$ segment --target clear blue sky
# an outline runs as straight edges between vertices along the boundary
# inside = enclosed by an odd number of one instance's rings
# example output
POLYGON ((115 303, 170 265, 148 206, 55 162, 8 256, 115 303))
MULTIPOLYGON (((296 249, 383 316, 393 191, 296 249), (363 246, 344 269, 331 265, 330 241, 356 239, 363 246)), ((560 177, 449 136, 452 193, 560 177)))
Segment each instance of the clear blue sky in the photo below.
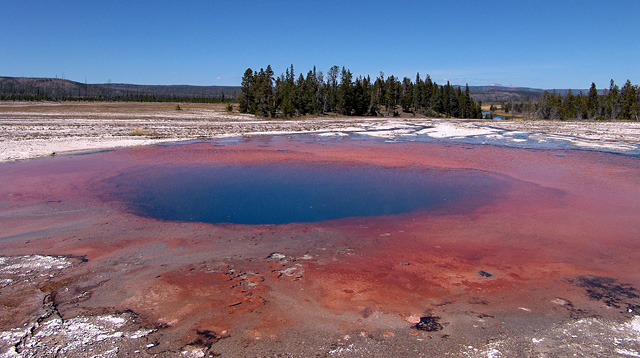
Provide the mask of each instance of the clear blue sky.
POLYGON ((239 85, 241 76, 248 67, 258 70, 270 63, 277 76, 293 63, 296 73, 306 72, 314 66, 325 72, 333 65, 345 66, 355 74, 377 76, 381 70, 387 75, 415 78, 416 73, 428 74, 439 83, 481 85, 498 84, 544 88, 588 88, 593 80, 599 88, 608 87, 610 78, 621 86, 628 78, 635 84, 640 83, 640 0, 604 0, 456 1, 303 1, 183 1, 99 0, 63 1, 0 0, 0 76, 56 77, 91 83, 179 84, 206 85, 239 85))

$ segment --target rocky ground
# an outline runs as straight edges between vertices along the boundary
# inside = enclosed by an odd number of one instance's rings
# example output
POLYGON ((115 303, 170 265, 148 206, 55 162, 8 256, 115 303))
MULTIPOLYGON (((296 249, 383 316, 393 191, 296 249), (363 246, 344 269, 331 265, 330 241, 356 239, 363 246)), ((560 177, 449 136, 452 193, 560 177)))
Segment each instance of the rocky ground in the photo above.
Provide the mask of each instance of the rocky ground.
POLYGON ((220 105, 174 104, 81 103, 0 103, 0 161, 0 193, 0 357, 283 357, 387 357, 391 356, 508 357, 640 357, 640 278, 637 273, 639 220, 637 216, 640 124, 482 121, 418 118, 307 118, 296 120, 265 120, 226 111, 220 105), (105 183, 125 172, 145 177, 140 168, 213 162, 230 163, 309 162, 400 167, 428 166, 452 170, 478 170, 510 183, 492 203, 464 215, 407 214, 382 218, 354 218, 329 222, 255 226, 162 221, 134 215, 106 192, 105 183), (141 147, 84 156, 57 155, 46 160, 23 160, 76 151, 88 151, 196 139, 190 146, 141 147), (263 134, 311 133, 307 136, 253 136, 263 134), (231 137, 213 142, 199 141, 214 137, 231 137))

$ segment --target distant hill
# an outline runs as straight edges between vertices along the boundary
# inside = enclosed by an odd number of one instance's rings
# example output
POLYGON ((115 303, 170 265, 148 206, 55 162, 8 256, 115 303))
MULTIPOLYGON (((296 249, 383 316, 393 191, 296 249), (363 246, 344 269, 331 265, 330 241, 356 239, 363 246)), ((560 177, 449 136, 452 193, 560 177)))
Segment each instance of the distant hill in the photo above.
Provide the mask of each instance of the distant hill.
MULTIPOLYGON (((523 87, 492 85, 487 86, 469 86, 471 96, 476 102, 481 101, 485 103, 494 102, 512 101, 517 102, 535 101, 541 97, 546 90, 550 93, 554 91, 559 94, 564 95, 570 90, 568 89, 542 89, 523 87)), ((572 93, 576 95, 581 92, 584 96, 588 93, 589 89, 571 89, 572 93)), ((603 90, 597 91, 602 94, 603 90)))
MULTIPOLYGON (((146 85, 115 83, 97 84, 87 84, 64 79, 47 78, 0 77, 0 99, 64 100, 85 99, 122 100, 198 100, 219 99, 224 94, 224 98, 236 98, 241 92, 239 86, 202 86, 180 85, 146 85)), ((536 88, 491 85, 487 86, 469 86, 471 96, 476 102, 481 101, 485 103, 493 102, 512 101, 518 102, 531 100, 535 101, 541 97, 545 90, 536 88)), ((556 92, 565 95, 568 90, 559 88, 556 92)), ((581 91, 585 95, 588 90, 571 90, 576 95, 581 91)))
POLYGON ((0 99, 38 99, 57 100, 80 99, 101 99, 158 100, 211 99, 223 97, 230 98, 237 96, 240 92, 240 87, 234 86, 200 86, 178 85, 144 85, 111 83, 103 84, 86 84, 65 79, 10 77, 0 77, 0 99))
POLYGON ((181 85, 147 85, 125 84, 95 84, 95 86, 122 94, 134 92, 148 93, 163 97, 201 97, 205 98, 214 97, 218 98, 224 94, 224 97, 236 97, 240 92, 240 86, 203 86, 181 85))

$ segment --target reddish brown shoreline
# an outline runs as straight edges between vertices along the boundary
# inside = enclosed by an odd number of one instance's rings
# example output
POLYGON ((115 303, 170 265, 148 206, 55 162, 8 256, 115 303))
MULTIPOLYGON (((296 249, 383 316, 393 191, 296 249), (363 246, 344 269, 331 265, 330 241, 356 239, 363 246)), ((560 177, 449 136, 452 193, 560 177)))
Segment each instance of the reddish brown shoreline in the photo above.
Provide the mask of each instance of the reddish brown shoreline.
POLYGON ((549 151, 439 143, 388 143, 350 140, 306 142, 279 137, 258 136, 233 145, 213 146, 208 142, 190 145, 133 148, 91 155, 50 158, 0 166, 0 218, 2 255, 72 255, 89 259, 34 289, 3 293, 1 331, 30 322, 39 305, 23 298, 35 292, 51 293, 62 317, 133 311, 140 326, 158 329, 145 338, 154 345, 145 354, 169 355, 186 347, 199 347, 211 353, 266 355, 278 352, 293 355, 322 354, 342 346, 335 340, 343 335, 370 337, 389 342, 376 348, 372 356, 423 349, 432 352, 450 352, 514 334, 531 334, 572 319, 594 315, 617 321, 629 316, 625 304, 638 302, 633 298, 614 307, 590 298, 571 279, 583 275, 603 276, 640 288, 637 263, 640 258, 639 171, 638 159, 605 153, 574 151, 549 151), (346 219, 320 223, 257 226, 170 222, 160 222, 127 213, 123 206, 95 193, 105 179, 141 165, 207 163, 212 161, 249 164, 288 161, 315 163, 336 162, 402 167, 472 168, 507 178, 512 186, 499 199, 469 215, 432 215, 420 212, 386 217, 346 219), (412 330, 408 316, 440 316, 445 328, 437 333, 412 330), (309 346, 296 346, 301 334, 309 346), (488 278, 478 274, 481 270, 493 274, 488 278))

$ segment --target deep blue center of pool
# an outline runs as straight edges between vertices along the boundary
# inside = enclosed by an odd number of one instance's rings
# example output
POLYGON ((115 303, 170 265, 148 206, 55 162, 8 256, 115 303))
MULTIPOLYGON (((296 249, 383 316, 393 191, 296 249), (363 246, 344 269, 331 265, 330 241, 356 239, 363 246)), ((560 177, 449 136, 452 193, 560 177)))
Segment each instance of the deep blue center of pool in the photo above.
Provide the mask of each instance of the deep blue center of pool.
POLYGON ((351 166, 340 164, 314 164, 289 163, 283 164, 248 165, 189 165, 152 167, 120 175, 110 181, 116 196, 127 204, 131 211, 139 215, 165 220, 217 223, 258 224, 282 224, 296 222, 313 222, 352 217, 391 215, 421 210, 428 210, 434 213, 467 213, 492 201, 499 190, 507 185, 505 180, 474 170, 448 170, 428 168, 392 168, 368 165, 351 166))

